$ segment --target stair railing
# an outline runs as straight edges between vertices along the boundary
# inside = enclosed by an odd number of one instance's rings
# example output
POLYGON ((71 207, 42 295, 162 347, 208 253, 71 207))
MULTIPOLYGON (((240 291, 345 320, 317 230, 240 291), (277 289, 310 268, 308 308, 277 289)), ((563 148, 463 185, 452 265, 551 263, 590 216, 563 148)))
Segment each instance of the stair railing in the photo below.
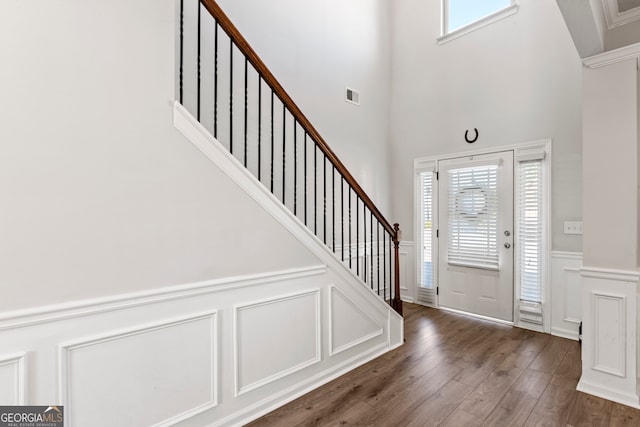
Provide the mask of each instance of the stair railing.
POLYGON ((232 154, 359 277, 402 315, 399 280, 399 226, 390 224, 314 127, 214 0, 180 0, 179 101, 232 154))

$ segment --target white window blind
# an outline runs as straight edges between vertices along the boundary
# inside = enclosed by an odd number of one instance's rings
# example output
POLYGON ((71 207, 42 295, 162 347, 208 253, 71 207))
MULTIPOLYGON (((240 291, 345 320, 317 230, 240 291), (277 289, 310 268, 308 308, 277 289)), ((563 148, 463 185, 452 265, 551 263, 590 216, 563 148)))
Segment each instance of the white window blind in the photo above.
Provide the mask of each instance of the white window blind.
POLYGON ((420 173, 421 195, 422 202, 421 207, 422 237, 422 252, 421 263, 420 286, 429 289, 433 288, 433 196, 433 171, 420 173))
POLYGON ((541 304, 542 300, 542 241, 543 225, 542 196, 543 191, 542 172, 542 160, 520 162, 518 169, 518 194, 518 203, 519 219, 517 223, 518 231, 520 279, 520 299, 525 302, 541 304))
POLYGON ((448 260, 449 264, 498 270, 498 187, 498 165, 485 165, 466 168, 448 170, 448 217, 449 221, 448 260))

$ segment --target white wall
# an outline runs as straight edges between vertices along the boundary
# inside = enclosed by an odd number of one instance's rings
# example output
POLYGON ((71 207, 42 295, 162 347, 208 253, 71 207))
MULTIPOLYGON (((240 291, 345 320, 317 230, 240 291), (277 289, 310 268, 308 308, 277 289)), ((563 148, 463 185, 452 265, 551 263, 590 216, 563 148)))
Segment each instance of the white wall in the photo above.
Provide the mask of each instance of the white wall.
POLYGON ((561 14, 555 2, 522 0, 517 14, 442 45, 437 44, 436 39, 440 34, 440 1, 396 0, 392 12, 392 46, 391 161, 394 215, 403 227, 405 241, 413 239, 413 158, 460 152, 547 138, 552 138, 553 161, 552 220, 554 250, 581 251, 581 236, 564 235, 562 224, 564 220, 579 220, 582 216, 581 147, 581 63, 561 14), (464 139, 464 130, 478 128, 480 135, 475 145, 467 144, 464 139))
POLYGON ((4 2, 0 5, 0 48, 5 66, 0 67, 2 86, 0 140, 0 281, 3 285, 0 311, 4 311, 218 278, 314 264, 317 260, 206 159, 172 127, 172 102, 174 98, 175 2, 171 0, 64 1, 4 2), (274 242, 278 242, 277 257, 273 250, 274 242))
POLYGON ((289 0, 262 1, 258 0, 237 1, 221 0, 219 4, 307 117, 385 215, 390 214, 388 161, 390 60, 389 47, 389 16, 390 2, 383 0, 328 0, 308 2, 289 0), (357 107, 344 101, 346 86, 360 92, 361 105, 357 107))

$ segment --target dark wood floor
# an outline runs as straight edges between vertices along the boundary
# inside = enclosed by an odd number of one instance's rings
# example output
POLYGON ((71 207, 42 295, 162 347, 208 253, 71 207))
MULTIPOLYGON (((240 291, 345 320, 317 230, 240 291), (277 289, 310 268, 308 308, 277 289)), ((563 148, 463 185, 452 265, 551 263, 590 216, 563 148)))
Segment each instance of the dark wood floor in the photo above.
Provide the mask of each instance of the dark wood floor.
POLYGON ((411 304, 405 304, 405 345, 376 359, 271 413, 253 422, 249 426, 337 426, 344 425, 377 426, 625 426, 640 426, 640 411, 576 391, 581 368, 580 345, 573 341, 411 304))

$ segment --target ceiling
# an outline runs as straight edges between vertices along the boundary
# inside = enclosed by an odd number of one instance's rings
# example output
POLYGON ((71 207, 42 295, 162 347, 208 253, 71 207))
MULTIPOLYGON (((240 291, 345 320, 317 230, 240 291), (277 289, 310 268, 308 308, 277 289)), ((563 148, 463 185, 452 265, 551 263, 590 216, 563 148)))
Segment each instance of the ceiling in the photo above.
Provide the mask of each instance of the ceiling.
POLYGON ((640 42, 640 0, 556 0, 580 56, 584 58, 626 45, 640 42))

